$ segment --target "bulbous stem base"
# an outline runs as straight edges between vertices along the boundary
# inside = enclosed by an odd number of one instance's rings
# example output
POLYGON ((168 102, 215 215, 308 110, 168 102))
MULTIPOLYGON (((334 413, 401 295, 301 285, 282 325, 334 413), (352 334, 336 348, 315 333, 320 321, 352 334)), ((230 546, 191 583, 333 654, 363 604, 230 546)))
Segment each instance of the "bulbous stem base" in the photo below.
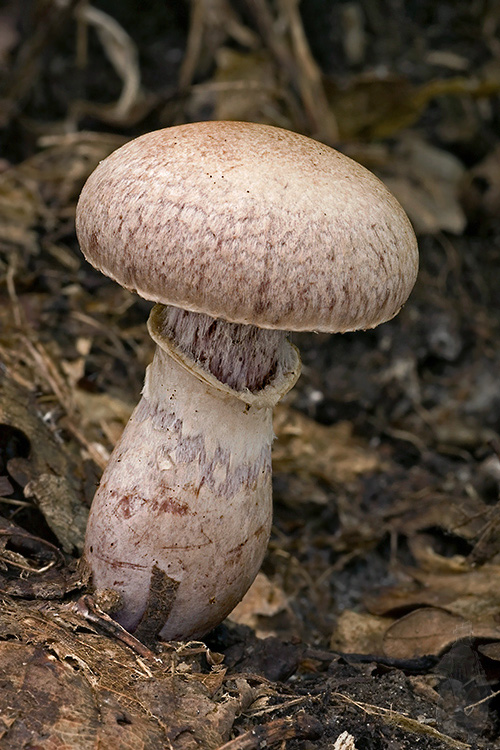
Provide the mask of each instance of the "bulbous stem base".
MULTIPOLYGON (((226 385, 209 382, 190 370, 171 342, 162 341, 157 329, 154 337, 160 343, 147 373, 142 397, 110 459, 93 502, 87 528, 85 554, 96 589, 113 589, 121 595, 121 606, 115 617, 126 629, 142 633, 148 622, 163 639, 198 638, 223 620, 244 595, 259 570, 267 545, 272 519, 271 482, 272 404, 251 405, 226 385)), ((300 367, 296 351, 287 343, 287 353, 280 367, 280 380, 265 387, 274 402, 295 383, 300 367)))

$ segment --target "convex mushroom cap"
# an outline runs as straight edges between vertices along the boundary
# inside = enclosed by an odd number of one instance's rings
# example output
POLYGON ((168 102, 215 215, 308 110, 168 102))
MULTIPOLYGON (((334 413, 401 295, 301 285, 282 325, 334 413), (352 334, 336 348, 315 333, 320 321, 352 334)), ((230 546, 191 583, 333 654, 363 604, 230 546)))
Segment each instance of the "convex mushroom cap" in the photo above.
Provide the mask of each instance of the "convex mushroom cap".
POLYGON ((397 200, 372 173, 334 149, 295 133, 262 124, 210 121, 173 127, 146 134, 128 143, 106 158, 89 178, 82 191, 77 210, 77 234, 86 259, 123 286, 151 300, 234 322, 285 330, 339 332, 373 327, 395 316, 413 288, 418 268, 417 244, 410 222, 397 200))

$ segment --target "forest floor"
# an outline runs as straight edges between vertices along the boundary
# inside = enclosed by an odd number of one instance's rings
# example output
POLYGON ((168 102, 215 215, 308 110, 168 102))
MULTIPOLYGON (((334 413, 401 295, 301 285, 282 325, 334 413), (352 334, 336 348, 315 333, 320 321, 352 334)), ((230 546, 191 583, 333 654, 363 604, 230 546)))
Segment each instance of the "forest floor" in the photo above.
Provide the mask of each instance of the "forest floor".
POLYGON ((141 13, 134 2, 33 0, 22 6, 12 0, 0 9, 0 606, 0 750, 41 747, 77 750, 97 747, 250 750, 260 748, 360 750, 500 748, 500 301, 500 11, 495 1, 359 0, 353 2, 240 0, 199 0, 190 6, 154 0, 141 13), (374 170, 402 202, 420 239, 421 269, 415 289, 399 317, 373 331, 339 336, 293 334, 303 359, 303 376, 275 413, 274 476, 275 519, 268 554, 256 582, 228 620, 201 642, 142 644, 117 626, 94 600, 78 570, 88 510, 101 473, 138 397, 153 347, 145 325, 150 306, 89 267, 79 251, 74 229, 75 203, 84 182, 98 162, 125 141, 148 130, 200 119, 254 120, 296 130, 333 145, 374 170))

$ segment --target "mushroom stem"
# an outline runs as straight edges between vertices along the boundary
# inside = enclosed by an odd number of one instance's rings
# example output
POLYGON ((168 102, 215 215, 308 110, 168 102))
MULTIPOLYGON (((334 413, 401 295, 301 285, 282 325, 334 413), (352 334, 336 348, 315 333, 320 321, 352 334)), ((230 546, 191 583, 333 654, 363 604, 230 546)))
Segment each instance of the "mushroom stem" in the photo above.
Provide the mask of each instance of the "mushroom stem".
MULTIPOLYGON (((198 638, 223 620, 243 596, 259 570, 267 545, 272 518, 271 479, 272 405, 293 386, 301 370, 297 352, 281 335, 278 344, 275 336, 264 360, 269 364, 267 378, 258 367, 263 388, 251 392, 246 385, 238 391, 203 367, 200 356, 195 362, 185 334, 186 316, 179 316, 180 332, 170 323, 177 317, 159 304, 153 310, 149 324, 151 335, 158 344, 152 364, 148 367, 142 397, 112 455, 94 499, 87 528, 85 555, 96 589, 114 589, 121 595, 121 606, 116 616, 122 626, 141 635, 146 621, 165 639, 198 638)), ((214 357, 221 334, 209 345, 205 336, 201 350, 210 352, 209 361, 227 362, 227 356, 214 357)), ((250 341, 259 337, 252 331, 250 341)))
POLYGON ((201 313, 195 313, 172 306, 158 305, 155 312, 157 329, 163 337, 174 340, 178 349, 222 382, 237 391, 247 389, 253 392, 263 389, 274 375, 280 359, 280 352, 283 348, 287 335, 285 331, 259 328, 253 325, 232 323, 201 313))

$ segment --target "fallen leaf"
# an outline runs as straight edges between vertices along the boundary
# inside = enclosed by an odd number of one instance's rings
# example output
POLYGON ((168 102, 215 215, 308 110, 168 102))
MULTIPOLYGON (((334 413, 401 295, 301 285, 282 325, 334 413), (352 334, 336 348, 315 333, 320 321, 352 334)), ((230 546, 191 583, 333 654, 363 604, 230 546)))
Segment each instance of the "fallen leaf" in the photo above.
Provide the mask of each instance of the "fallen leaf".
POLYGON ((32 498, 39 507, 49 525, 65 551, 82 550, 88 510, 84 502, 83 477, 79 475, 75 464, 37 411, 32 393, 14 381, 6 371, 0 370, 0 427, 4 429, 13 428, 24 436, 24 442, 17 453, 7 461, 7 472, 23 489, 26 498, 32 498))
POLYGON ((475 218, 485 216, 497 217, 500 212, 500 147, 497 146, 478 164, 471 170, 464 181, 463 190, 463 200, 468 214, 475 218))
POLYGON ((261 619, 271 618, 288 610, 288 602, 285 594, 281 588, 271 582, 265 574, 260 572, 242 600, 230 614, 229 619, 239 624, 246 625, 256 630, 257 637, 264 637, 272 634, 272 629, 263 627, 261 619))
POLYGON ((411 583, 382 590, 366 598, 365 603, 371 613, 379 615, 386 615, 410 608, 430 606, 446 609, 449 613, 474 621, 492 618, 497 614, 500 607, 500 594, 498 583, 500 576, 500 566, 490 563, 476 568, 470 568, 462 572, 432 572, 415 568, 406 568, 405 573, 414 579, 411 583))
POLYGON ((460 616, 439 608, 431 607, 424 607, 408 614, 398 620, 387 628, 383 640, 383 648, 386 655, 395 658, 409 659, 427 655, 438 655, 455 642, 463 638, 500 638, 500 627, 491 622, 471 622, 460 616))
POLYGON ((398 199, 408 214, 418 234, 435 234, 443 230, 456 234, 462 234, 466 224, 466 218, 460 200, 460 191, 465 169, 457 157, 412 135, 400 138, 390 159, 379 172, 379 176, 398 199))
POLYGON ((205 685, 208 675, 202 672, 197 663, 199 649, 190 654, 188 649, 168 648, 159 658, 140 657, 122 643, 97 633, 88 622, 63 605, 46 604, 43 609, 35 603, 4 598, 0 612, 0 638, 7 639, 0 642, 0 671, 2 675, 2 689, 0 693, 0 715, 4 718, 0 731, 0 750, 40 745, 75 750, 85 747, 138 748, 145 750, 167 747, 177 750, 215 750, 227 740, 239 706, 239 701, 221 690, 212 698, 212 688, 221 686, 220 678, 205 685))
POLYGON ((81 416, 82 424, 86 426, 92 425, 97 426, 106 425, 106 432, 113 432, 119 437, 130 417, 134 407, 133 403, 128 403, 115 396, 105 393, 93 393, 77 388, 73 394, 74 402, 81 416))
POLYGON ((492 660, 500 662, 500 642, 493 642, 495 643, 479 644, 478 647, 478 651, 492 660))
POLYGON ((353 736, 347 732, 342 732, 342 734, 338 736, 333 746, 332 750, 356 750, 355 740, 353 736))
POLYGON ((332 108, 337 118, 341 137, 350 140, 361 138, 379 139, 391 137, 415 123, 433 100, 443 97, 466 98, 491 98, 496 96, 500 89, 500 82, 496 73, 473 77, 460 76, 433 79, 424 83, 420 86, 414 86, 406 77, 390 74, 369 71, 352 77, 347 84, 340 85, 333 78, 328 81, 327 91, 332 108))
POLYGON ((279 102, 280 96, 275 67, 269 53, 265 51, 242 52, 221 46, 216 55, 216 71, 212 82, 196 87, 194 92, 196 96, 210 94, 215 100, 215 119, 248 121, 269 123, 269 115, 274 109, 277 122, 283 123, 279 102))
POLYGON ((279 405, 274 411, 274 429, 278 439, 273 446, 273 465, 276 471, 291 472, 306 476, 313 476, 321 479, 331 485, 347 483, 362 474, 373 472, 381 469, 380 459, 376 451, 371 449, 366 441, 353 435, 353 425, 348 422, 340 422, 331 426, 324 426, 293 409, 279 405))
POLYGON ((338 617, 335 629, 330 640, 330 649, 345 653, 368 654, 382 654, 383 637, 391 620, 389 618, 379 617, 365 613, 360 613, 350 610, 344 610, 338 617))

